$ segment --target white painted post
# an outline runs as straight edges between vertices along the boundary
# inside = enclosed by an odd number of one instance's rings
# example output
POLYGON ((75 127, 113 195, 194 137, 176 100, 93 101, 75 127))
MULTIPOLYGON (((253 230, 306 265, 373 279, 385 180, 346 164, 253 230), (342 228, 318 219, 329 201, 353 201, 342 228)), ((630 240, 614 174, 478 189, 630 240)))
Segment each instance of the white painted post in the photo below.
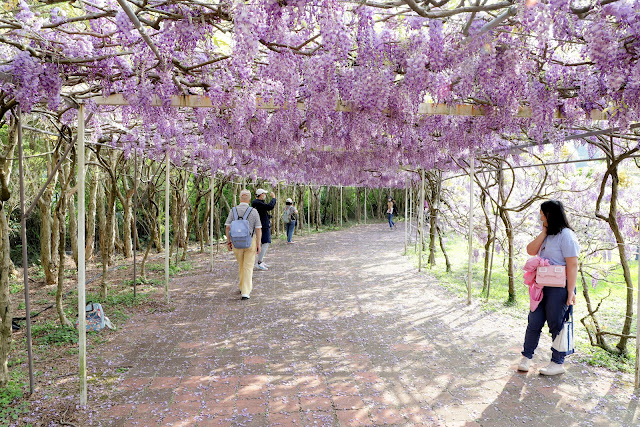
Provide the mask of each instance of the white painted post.
MULTIPOLYGON (((637 303, 636 311, 637 323, 637 331, 640 331, 640 220, 639 218, 638 229, 639 234, 638 249, 638 274, 637 297, 636 295, 637 303)), ((635 387, 636 389, 640 388, 640 339, 636 338, 636 350, 635 373, 635 387)))
POLYGON ((367 189, 365 186, 364 191, 364 223, 366 226, 367 222, 367 189))
POLYGON ((169 231, 170 222, 169 220, 170 214, 170 162, 169 154, 167 151, 166 158, 165 201, 165 299, 168 304, 170 299, 169 292, 169 270, 170 254, 169 231))
POLYGON ((425 176, 424 173, 424 169, 421 169, 421 182, 419 204, 418 236, 419 237, 418 241, 419 271, 421 271, 422 265, 422 255, 424 239, 424 207, 425 193, 424 180, 425 176))
POLYGON ((78 110, 77 149, 77 178, 78 188, 77 231, 78 235, 77 239, 78 251, 78 316, 79 350, 80 404, 84 407, 87 403, 86 340, 86 327, 85 308, 86 304, 85 295, 85 282, 86 278, 85 263, 85 130, 84 105, 80 104, 78 110))
POLYGON ((405 185, 404 212, 404 226, 405 231, 404 242, 404 255, 408 254, 407 253, 408 241, 408 222, 407 224, 408 218, 408 183, 406 179, 405 181, 405 185))
POLYGON ((307 217, 308 233, 310 236, 311 232, 311 192, 311 186, 309 186, 309 193, 307 207, 308 207, 307 212, 307 217))
POLYGON ((340 186, 340 225, 341 229, 343 225, 343 188, 341 184, 340 186))
POLYGON ((471 305, 471 301, 472 267, 473 245, 473 239, 472 235, 473 229, 473 207, 474 199, 473 184, 475 177, 475 156, 473 151, 470 156, 469 190, 469 207, 468 230, 468 271, 467 286, 468 294, 467 303, 471 305))
POLYGON ((210 264, 211 272, 215 271, 214 270, 214 219, 215 219, 214 212, 215 207, 214 194, 215 180, 214 180, 213 172, 210 179, 210 193, 211 191, 210 198, 210 264))
POLYGON ((408 232, 409 244, 411 243, 412 227, 413 223, 412 219, 413 215, 413 190, 412 185, 410 180, 409 182, 410 187, 409 192, 409 222, 408 227, 409 231, 408 232))

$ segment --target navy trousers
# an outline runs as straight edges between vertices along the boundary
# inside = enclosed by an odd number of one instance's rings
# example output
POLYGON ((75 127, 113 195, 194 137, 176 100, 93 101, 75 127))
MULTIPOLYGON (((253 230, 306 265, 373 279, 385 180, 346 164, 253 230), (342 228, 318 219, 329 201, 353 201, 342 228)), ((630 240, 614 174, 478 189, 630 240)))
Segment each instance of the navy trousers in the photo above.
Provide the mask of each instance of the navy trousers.
MULTIPOLYGON (((547 323, 553 340, 560 332, 563 325, 563 321, 567 308, 566 303, 568 295, 567 288, 551 287, 543 287, 543 298, 535 311, 529 313, 528 319, 528 323, 525 335, 524 348, 522 355, 530 359, 533 357, 534 352, 538 345, 543 326, 547 323)), ((552 356, 551 361, 563 365, 566 353, 559 352, 552 348, 552 356)))

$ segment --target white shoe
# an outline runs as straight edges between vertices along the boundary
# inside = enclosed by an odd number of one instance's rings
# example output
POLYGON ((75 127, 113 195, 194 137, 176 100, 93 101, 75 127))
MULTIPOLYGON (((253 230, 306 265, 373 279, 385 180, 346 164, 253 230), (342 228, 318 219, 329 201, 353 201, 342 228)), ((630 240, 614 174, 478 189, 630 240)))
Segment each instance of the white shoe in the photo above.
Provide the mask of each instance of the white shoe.
POLYGON ((531 362, 532 360, 524 356, 523 355, 518 365, 518 371, 524 372, 528 372, 530 368, 531 362))
POLYGON ((562 364, 558 364, 554 362, 550 362, 547 366, 540 369, 539 373, 542 375, 551 376, 560 374, 565 373, 565 369, 562 364))
POLYGON ((245 294, 241 295, 241 300, 246 300, 250 299, 250 296, 248 295, 243 295, 245 294))
POLYGON ((262 263, 261 264, 257 264, 256 267, 261 270, 265 271, 269 269, 262 263))
POLYGON ((259 265, 261 265, 267 268, 270 268, 270 266, 264 262, 263 262, 259 265))

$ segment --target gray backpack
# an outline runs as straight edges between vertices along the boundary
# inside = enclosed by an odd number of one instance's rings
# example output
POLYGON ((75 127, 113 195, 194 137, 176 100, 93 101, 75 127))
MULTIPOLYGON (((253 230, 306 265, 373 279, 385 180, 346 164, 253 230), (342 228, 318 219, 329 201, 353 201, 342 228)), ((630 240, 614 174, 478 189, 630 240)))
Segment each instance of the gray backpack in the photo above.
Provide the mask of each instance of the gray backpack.
POLYGON ((232 210, 234 218, 230 225, 230 238, 234 248, 241 249, 246 249, 252 246, 252 235, 249 223, 247 219, 252 209, 251 207, 248 207, 242 218, 239 218, 237 208, 233 206, 232 210))

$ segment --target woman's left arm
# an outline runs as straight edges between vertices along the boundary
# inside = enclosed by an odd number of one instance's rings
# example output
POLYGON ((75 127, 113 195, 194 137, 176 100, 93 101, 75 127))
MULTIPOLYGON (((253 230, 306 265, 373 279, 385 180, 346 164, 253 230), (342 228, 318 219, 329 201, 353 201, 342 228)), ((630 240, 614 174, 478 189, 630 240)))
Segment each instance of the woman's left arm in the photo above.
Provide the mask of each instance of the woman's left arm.
POLYGON ((575 304, 575 293, 577 277, 578 261, 578 257, 565 257, 566 264, 567 284, 568 297, 566 305, 569 306, 575 304))

